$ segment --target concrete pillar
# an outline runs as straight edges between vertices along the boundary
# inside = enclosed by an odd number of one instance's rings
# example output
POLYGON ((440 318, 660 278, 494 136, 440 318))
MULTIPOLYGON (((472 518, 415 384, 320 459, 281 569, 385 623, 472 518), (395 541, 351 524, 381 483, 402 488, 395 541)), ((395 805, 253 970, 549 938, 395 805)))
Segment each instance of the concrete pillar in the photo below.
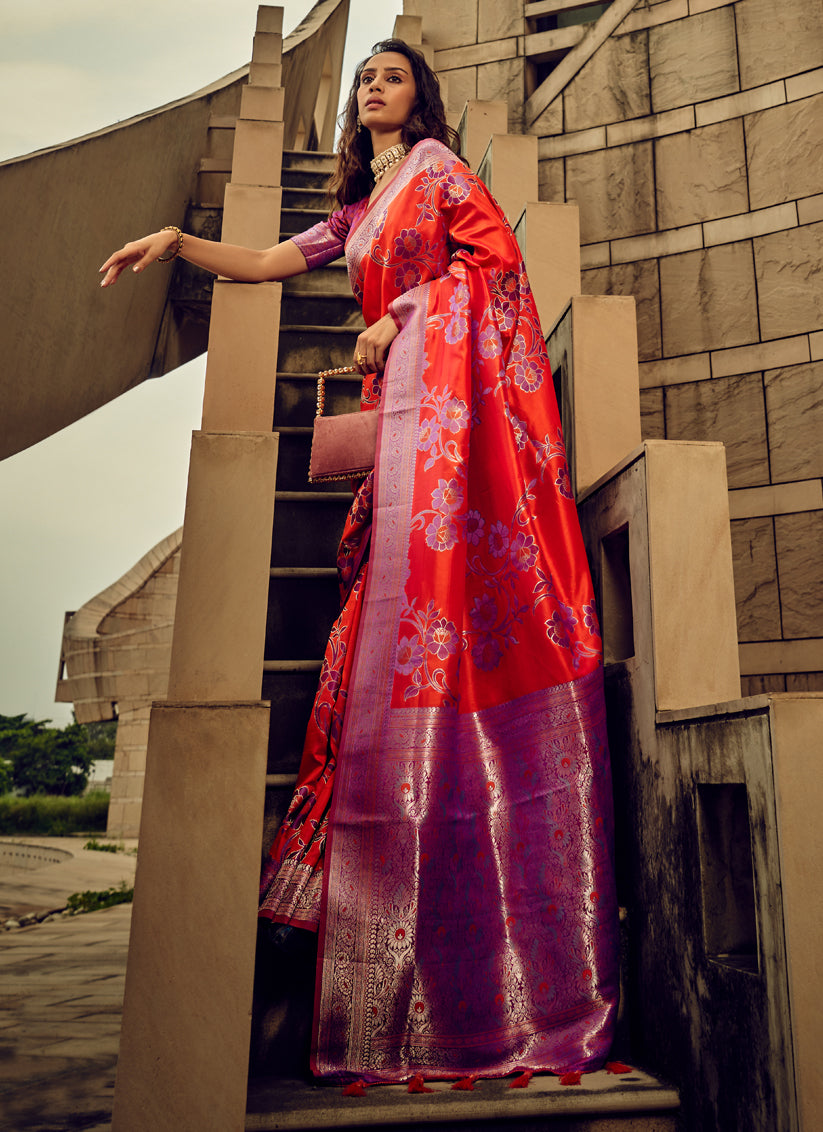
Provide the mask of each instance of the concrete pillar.
POLYGON ((572 204, 556 204, 540 201, 530 201, 525 206, 515 226, 515 234, 527 265, 529 280, 537 306, 544 334, 548 334, 567 306, 572 296, 578 296, 581 289, 580 263, 579 208, 572 204))

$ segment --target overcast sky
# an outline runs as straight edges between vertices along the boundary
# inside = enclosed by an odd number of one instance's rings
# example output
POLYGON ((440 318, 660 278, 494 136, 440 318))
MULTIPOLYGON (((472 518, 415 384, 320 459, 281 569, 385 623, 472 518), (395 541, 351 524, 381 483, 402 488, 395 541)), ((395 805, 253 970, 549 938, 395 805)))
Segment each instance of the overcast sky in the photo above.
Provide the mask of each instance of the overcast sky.
MULTIPOLYGON (((149 381, 54 436, 0 464, 0 715, 27 714, 62 725, 71 719, 71 706, 53 703, 64 617, 118 578, 182 522, 191 431, 199 427, 205 363, 199 359, 160 379, 149 381)), ((75 138, 191 93, 248 62, 258 0, 26 0, 25 5, 0 0, 0 161, 75 138)), ((403 0, 352 0, 343 83, 376 39, 389 36, 403 0)), ((310 11, 314 0, 282 0, 286 34, 310 11)), ((100 264, 88 264, 92 279, 100 264)))

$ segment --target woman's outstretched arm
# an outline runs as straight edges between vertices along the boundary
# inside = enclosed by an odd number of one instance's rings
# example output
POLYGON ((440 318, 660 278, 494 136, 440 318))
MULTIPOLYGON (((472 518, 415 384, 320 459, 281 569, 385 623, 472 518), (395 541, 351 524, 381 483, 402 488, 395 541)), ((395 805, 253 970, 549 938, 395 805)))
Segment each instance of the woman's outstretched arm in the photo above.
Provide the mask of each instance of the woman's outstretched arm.
MULTIPOLYGON (((302 253, 290 239, 268 249, 258 250, 202 239, 185 233, 179 255, 191 263, 225 277, 241 282, 257 282, 281 280, 307 271, 306 261, 302 253)), ((178 241, 177 233, 171 228, 128 243, 108 259, 99 270, 105 274, 100 286, 108 287, 114 284, 125 269, 130 266, 134 272, 139 273, 162 256, 167 256, 178 241)))

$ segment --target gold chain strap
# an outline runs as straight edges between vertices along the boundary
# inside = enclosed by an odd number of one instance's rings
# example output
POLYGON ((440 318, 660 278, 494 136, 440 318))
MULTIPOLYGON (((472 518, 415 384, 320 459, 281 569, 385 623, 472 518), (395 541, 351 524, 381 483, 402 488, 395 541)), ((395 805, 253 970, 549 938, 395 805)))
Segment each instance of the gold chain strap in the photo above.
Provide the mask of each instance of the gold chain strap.
POLYGON ((325 405, 325 379, 328 377, 350 374, 358 372, 354 366, 347 366, 320 372, 318 375, 317 386, 316 417, 322 417, 325 405))

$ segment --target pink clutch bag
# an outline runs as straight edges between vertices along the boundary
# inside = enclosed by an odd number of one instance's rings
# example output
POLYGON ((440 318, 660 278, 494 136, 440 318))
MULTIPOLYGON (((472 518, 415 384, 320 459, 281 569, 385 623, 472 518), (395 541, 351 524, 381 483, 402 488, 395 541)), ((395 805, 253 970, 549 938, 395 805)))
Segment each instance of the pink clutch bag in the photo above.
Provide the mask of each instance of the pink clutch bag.
POLYGON ((374 467, 376 450, 377 428, 377 411, 348 413, 327 417, 322 416, 325 404, 325 377, 356 372, 354 367, 343 367, 318 373, 317 412, 314 421, 309 474, 309 482, 313 483, 360 478, 374 467))

